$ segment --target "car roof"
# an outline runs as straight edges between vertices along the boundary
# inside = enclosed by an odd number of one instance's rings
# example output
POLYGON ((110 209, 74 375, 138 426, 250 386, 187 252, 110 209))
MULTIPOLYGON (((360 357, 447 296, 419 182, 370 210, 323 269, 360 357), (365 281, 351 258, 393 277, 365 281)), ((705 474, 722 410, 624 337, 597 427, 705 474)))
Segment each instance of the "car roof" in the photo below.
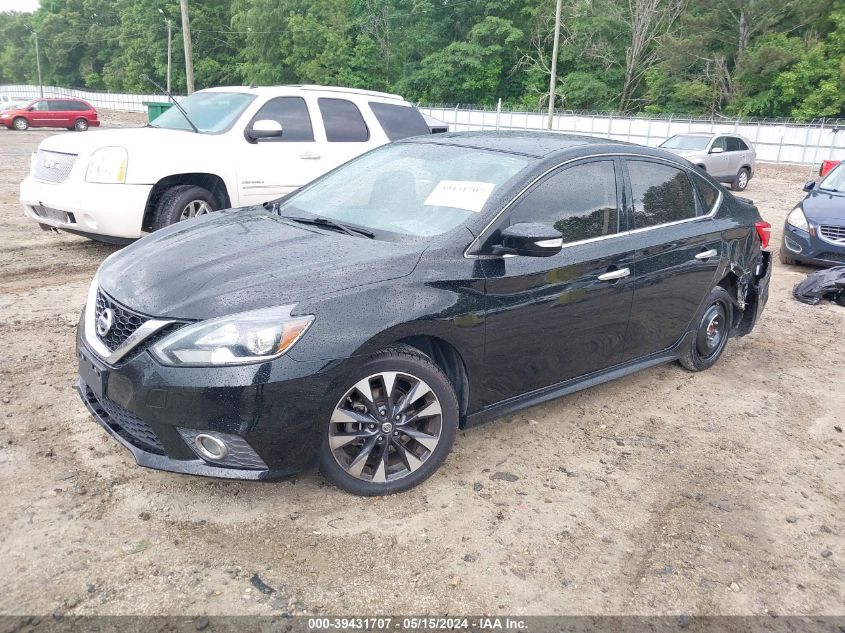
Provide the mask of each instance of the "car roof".
POLYGON ((477 132, 455 132, 409 138, 398 142, 408 142, 462 146, 524 155, 538 158, 542 158, 577 148, 591 146, 604 146, 608 149, 638 148, 647 151, 651 149, 626 142, 591 136, 533 131, 479 131, 477 132))
POLYGON ((259 95, 276 95, 280 93, 317 92, 327 92, 352 95, 367 96, 404 102, 407 101, 400 95, 370 90, 333 86, 329 86, 305 84, 289 84, 291 85, 268 86, 226 86, 203 89, 202 92, 230 92, 234 91, 243 92, 259 95))

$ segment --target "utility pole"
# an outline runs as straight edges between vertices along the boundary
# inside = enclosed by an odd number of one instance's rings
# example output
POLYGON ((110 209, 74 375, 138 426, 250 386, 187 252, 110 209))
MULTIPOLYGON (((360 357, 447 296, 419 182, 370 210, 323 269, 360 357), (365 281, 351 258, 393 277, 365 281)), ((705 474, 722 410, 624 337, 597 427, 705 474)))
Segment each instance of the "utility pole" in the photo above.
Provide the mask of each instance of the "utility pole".
POLYGON ((557 0, 556 5, 554 37, 549 90, 549 104, 547 129, 551 130, 553 125, 553 119, 555 99, 556 76, 557 68, 557 61, 559 49, 560 28, 561 16, 561 10, 562 0, 557 0))
POLYGON ((194 86, 192 50, 188 4, 188 0, 180 0, 185 58, 186 74, 187 92, 188 96, 194 92, 194 86))
POLYGON ((24 26, 34 35, 35 43, 36 60, 37 68, 37 72, 40 95, 41 99, 44 97, 43 85, 41 73, 40 60, 40 55, 38 41, 38 36, 37 32, 30 27, 26 25, 24 26))
POLYGON ((167 44, 167 68, 166 83, 167 91, 171 93, 171 68, 172 64, 171 60, 172 50, 172 21, 168 18, 166 19, 167 29, 167 35, 168 39, 167 44))

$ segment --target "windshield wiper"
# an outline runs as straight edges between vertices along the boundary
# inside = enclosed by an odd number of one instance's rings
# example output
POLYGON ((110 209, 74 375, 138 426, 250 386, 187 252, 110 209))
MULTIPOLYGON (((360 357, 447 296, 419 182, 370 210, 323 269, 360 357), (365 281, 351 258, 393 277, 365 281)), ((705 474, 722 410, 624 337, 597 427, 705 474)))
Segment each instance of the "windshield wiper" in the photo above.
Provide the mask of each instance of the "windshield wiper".
MULTIPOLYGON (((151 83, 169 98, 177 109, 178 109, 195 133, 200 133, 198 128, 196 126, 190 119, 184 109, 172 95, 171 93, 163 88, 149 77, 148 75, 142 73, 141 77, 145 79, 151 83)), ((159 127, 148 124, 149 127, 159 127)))
POLYGON ((354 226, 341 223, 331 219, 319 216, 313 217, 304 217, 281 215, 279 216, 285 219, 303 224, 309 224, 324 227, 332 228, 352 236, 356 236, 361 235, 374 240, 375 234, 365 229, 354 226))

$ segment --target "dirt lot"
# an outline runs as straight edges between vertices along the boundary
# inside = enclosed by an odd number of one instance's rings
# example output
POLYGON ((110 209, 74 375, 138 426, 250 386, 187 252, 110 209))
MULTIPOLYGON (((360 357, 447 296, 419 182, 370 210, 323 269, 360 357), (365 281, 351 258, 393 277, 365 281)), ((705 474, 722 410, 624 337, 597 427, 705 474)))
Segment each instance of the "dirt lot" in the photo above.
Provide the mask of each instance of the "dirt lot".
MULTIPOLYGON (((730 344, 716 368, 695 376, 674 364, 653 369, 459 434, 453 453, 440 472, 419 489, 391 498, 361 499, 339 492, 316 472, 278 483, 225 482, 143 470, 90 419, 71 386, 75 378, 74 328, 91 276, 113 248, 72 236, 44 232, 23 216, 17 202, 18 184, 28 171, 30 154, 50 132, 0 132, 0 398, 0 571, 4 579, 0 613, 133 614, 429 613, 546 614, 843 614, 845 610, 845 420, 845 309, 831 304, 809 307, 792 300, 790 290, 808 269, 776 265, 770 302, 755 332, 730 344), (267 596, 250 583, 254 573, 276 591, 267 596)), ((809 168, 763 167, 747 189, 774 227, 772 242, 776 251, 784 216, 800 198, 809 168)), ((106 125, 129 124, 132 118, 106 117, 106 125)))

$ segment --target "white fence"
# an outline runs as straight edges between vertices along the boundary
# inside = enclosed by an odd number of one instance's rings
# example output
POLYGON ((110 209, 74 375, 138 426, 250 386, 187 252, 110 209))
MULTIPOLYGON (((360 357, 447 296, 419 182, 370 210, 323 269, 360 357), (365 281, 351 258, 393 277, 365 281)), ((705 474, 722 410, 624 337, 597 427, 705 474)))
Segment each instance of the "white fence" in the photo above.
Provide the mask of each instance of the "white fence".
MULTIPOLYGON (((825 120, 808 123, 768 121, 753 121, 672 117, 621 116, 604 113, 557 113, 553 118, 552 130, 556 132, 581 134, 656 146, 674 134, 695 132, 738 133, 753 141, 760 162, 803 164, 815 165, 826 159, 845 160, 845 120, 825 120)), ((456 106, 420 106, 422 112, 447 123, 452 131, 491 130, 547 130, 548 117, 546 113, 478 109, 456 106)))
MULTIPOLYGON (((761 162, 815 165, 826 159, 845 160, 845 120, 823 120, 806 123, 792 121, 734 120, 719 118, 622 116, 603 113, 584 113, 558 112, 553 119, 552 131, 583 134, 655 146, 674 134, 689 132, 739 133, 752 141, 761 162)), ((435 106, 419 105, 420 111, 448 123, 452 131, 487 130, 547 130, 547 117, 545 113, 474 108, 470 106, 435 106)), ((134 112, 146 112, 145 102, 160 102, 168 100, 162 95, 109 93, 44 86, 44 97, 72 97, 84 99, 97 108, 134 112)), ((30 85, 0 85, 0 94, 23 100, 41 97, 39 87, 30 85)))
POLYGON ((48 98, 61 97, 77 98, 85 100, 98 109, 108 109, 129 112, 147 112, 144 102, 168 102, 167 96, 159 94, 131 94, 88 91, 48 86, 43 86, 43 96, 38 86, 26 85, 0 85, 0 95, 8 95, 14 100, 28 100, 43 97, 48 98))

